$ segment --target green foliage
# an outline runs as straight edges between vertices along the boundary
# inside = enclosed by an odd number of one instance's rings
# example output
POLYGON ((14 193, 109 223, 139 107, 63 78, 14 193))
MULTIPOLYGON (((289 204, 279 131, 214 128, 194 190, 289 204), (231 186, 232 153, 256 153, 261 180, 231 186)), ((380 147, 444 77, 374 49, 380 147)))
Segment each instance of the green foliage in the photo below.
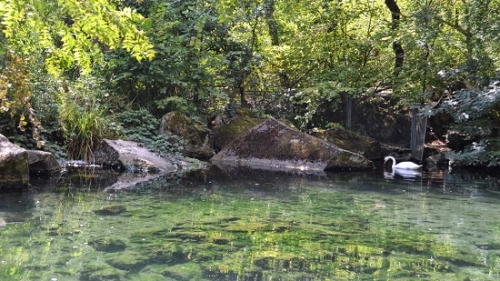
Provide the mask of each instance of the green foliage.
MULTIPOLYGON (((43 147, 39 148, 52 153, 53 153, 58 160, 68 159, 64 148, 65 142, 64 129, 62 128, 61 111, 60 112, 61 106, 60 94, 63 90, 64 81, 60 78, 57 78, 44 72, 34 70, 43 68, 43 61, 37 61, 31 66, 32 70, 32 75, 31 82, 33 95, 32 102, 34 109, 40 122, 43 126, 40 131, 40 140, 43 141, 43 147)), ((25 147, 32 148, 30 140, 26 138, 25 147)))
POLYGON ((143 17, 128 7, 118 10, 112 2, 107 0, 81 1, 73 1, 21 0, 0 2, 0 17, 2 21, 2 31, 11 47, 15 50, 25 55, 44 54, 47 69, 49 73, 58 74, 74 65, 78 65, 83 73, 90 73, 93 64, 102 62, 102 51, 104 47, 111 49, 122 48, 138 60, 154 58, 154 51, 151 44, 140 28, 143 17))
POLYGON ((123 126, 126 137, 128 140, 137 142, 145 145, 152 151, 160 155, 167 154, 174 154, 180 156, 183 149, 182 142, 176 135, 170 135, 166 136, 158 133, 160 125, 160 121, 144 108, 139 110, 134 110, 124 111, 115 115, 114 117, 119 124, 123 126))
POLYGON ((9 113, 11 122, 17 118, 19 121, 17 127, 20 131, 25 131, 29 121, 32 126, 32 133, 33 139, 37 141, 37 146, 40 147, 44 144, 40 140, 39 132, 41 125, 36 115, 31 103, 32 92, 30 82, 30 73, 27 65, 27 61, 13 53, 7 52, 3 62, 4 66, 0 76, 0 113, 9 113))
POLYGON ((295 120, 299 128, 304 129, 311 129, 315 127, 325 128, 326 125, 330 123, 328 120, 322 120, 322 117, 324 117, 330 113, 337 111, 340 104, 342 95, 354 95, 356 89, 346 88, 342 87, 342 85, 334 82, 317 83, 315 88, 307 88, 291 97, 291 99, 296 106, 298 111, 295 120))
POLYGON ((96 79, 87 78, 72 82, 65 82, 58 97, 60 104, 60 117, 66 140, 66 147, 68 155, 71 159, 93 160, 93 152, 98 142, 104 138, 114 138, 123 135, 123 130, 119 124, 112 121, 109 115, 109 94, 103 91, 96 79))
POLYGON ((25 131, 20 130, 10 122, 7 133, 9 140, 27 149, 41 149, 50 152, 59 160, 67 159, 67 154, 63 148, 64 144, 64 132, 61 126, 60 105, 58 99, 60 90, 62 92, 62 80, 53 77, 39 72, 32 72, 32 77, 30 83, 32 94, 31 103, 32 109, 36 114, 37 119, 43 126, 38 127, 39 138, 35 139, 26 133, 36 129, 32 124, 28 124, 25 131))
MULTIPOLYGON (((450 98, 445 99, 435 111, 430 111, 429 114, 433 114, 443 112, 450 114, 456 123, 463 123, 472 121, 482 119, 491 124, 498 124, 500 121, 498 107, 500 103, 500 91, 493 84, 489 89, 479 90, 462 90, 454 92, 450 98)), ((487 138, 474 142, 461 151, 451 151, 446 154, 451 161, 453 165, 470 166, 486 166, 491 167, 500 165, 500 140, 496 138, 487 138)), ((473 132, 467 132, 468 135, 475 135, 477 127, 471 125, 469 129, 473 132)))
POLYGON ((461 151, 448 151, 446 154, 447 159, 450 159, 450 164, 453 166, 462 166, 485 167, 496 167, 500 166, 500 139, 496 138, 491 139, 481 140, 479 142, 475 142, 465 148, 461 151))
MULTIPOLYGON (((103 52, 120 48, 139 61, 151 60, 156 52, 141 28, 144 18, 130 8, 117 9, 113 1, 103 0, 87 1, 8 0, 0 2, 0 39, 2 43, 0 46, 2 75, 0 79, 1 112, 9 111, 11 124, 16 118, 20 124, 16 127, 21 131, 28 128, 40 148, 45 142, 56 139, 62 126, 69 141, 67 148, 71 158, 89 158, 94 141, 110 134, 110 123, 104 116, 106 111, 99 102, 94 100, 99 94, 90 92, 97 88, 87 83, 88 90, 80 85, 84 79, 76 82, 68 81, 66 89, 49 89, 67 78, 60 75, 71 73, 73 78, 86 77, 102 62, 103 52), (39 118, 48 121, 47 129, 43 129, 39 118), (31 101, 39 103, 32 107, 31 101), (32 92, 32 86, 38 88, 32 92), (49 91, 44 91, 45 86, 49 91)), ((15 139, 31 148, 33 142, 25 140, 14 129, 15 139)), ((56 150, 60 143, 54 141, 46 148, 56 150)))
MULTIPOLYGON (((292 2, 267 1, 263 3, 256 1, 225 1, 220 9, 230 14, 233 20, 232 35, 236 40, 251 46, 253 52, 261 58, 248 76, 253 80, 245 86, 248 90, 270 93, 262 98, 267 107, 283 108, 293 115, 287 117, 298 121, 301 128, 308 128, 320 125, 330 121, 318 122, 313 118, 327 112, 335 111, 338 100, 338 93, 357 94, 364 88, 371 87, 388 77, 381 70, 390 68, 388 56, 392 54, 390 49, 386 48, 387 40, 381 39, 388 36, 388 28, 380 17, 384 8, 383 3, 349 2, 300 1, 292 2), (275 41, 268 23, 269 17, 273 17, 278 26, 279 40, 275 41), (292 96, 294 106, 290 107, 288 96, 292 96), (273 13, 268 12, 271 8, 265 5, 272 5, 273 13), (240 9, 230 9, 239 5, 240 9), (294 91, 300 94, 293 96, 294 91)), ((261 99, 258 95, 249 100, 261 99)))
POLYGON ((191 114, 204 113, 207 108, 211 108, 214 102, 227 98, 228 94, 222 91, 223 87, 233 84, 232 79, 244 72, 249 51, 241 44, 231 41, 227 28, 224 24, 220 23, 215 9, 216 1, 191 1, 182 1, 144 2, 144 5, 150 5, 147 22, 147 33, 155 47, 156 55, 152 61, 138 63, 124 56, 119 52, 110 53, 106 58, 107 64, 102 73, 106 77, 110 88, 127 96, 137 106, 151 108, 153 113, 157 116, 164 115, 164 109, 179 109, 191 114))
MULTIPOLYGON (((500 9, 499 1, 420 1, 396 0, 402 14, 399 24, 393 29, 390 11, 383 1, 290 1, 198 0, 134 1, 96 0, 92 1, 0 0, 1 35, 0 56, 1 69, 0 88, 1 109, 11 120, 11 126, 26 129, 42 144, 64 134, 71 140, 82 137, 88 140, 68 145, 69 150, 90 149, 95 141, 105 135, 114 134, 107 116, 116 104, 86 103, 95 94, 76 85, 89 77, 102 81, 114 100, 138 108, 147 108, 156 118, 168 111, 177 110, 195 117, 221 112, 226 104, 237 101, 244 107, 252 107, 263 114, 295 120, 302 129, 327 126, 330 122, 338 122, 338 104, 348 96, 370 95, 374 87, 392 88, 393 94, 403 106, 414 102, 425 103, 437 94, 441 94, 448 80, 439 73, 457 72, 467 86, 481 88, 497 74, 500 39, 500 14, 490 12, 500 9), (395 76, 393 42, 399 42, 404 50, 404 63, 395 76), (77 90, 68 99, 64 83, 77 90), (39 122, 48 124, 42 129, 39 122)), ((440 109, 454 113, 456 120, 478 118, 486 111, 489 119, 500 120, 496 97, 474 92, 458 93, 440 109), (494 100, 487 106, 488 99, 494 100)))
POLYGON ((392 31, 390 14, 383 2, 343 1, 297 1, 293 2, 224 0, 220 6, 221 20, 231 23, 231 35, 236 41, 244 42, 263 58, 260 65, 252 70, 248 76, 253 78, 252 84, 246 84, 247 89, 264 91, 272 93, 268 100, 283 100, 279 98, 289 87, 301 93, 301 100, 308 101, 307 109, 303 108, 304 104, 300 101, 294 109, 303 128, 317 125, 310 116, 319 114, 321 104, 327 104, 331 94, 319 94, 324 85, 330 83, 357 90, 347 92, 355 95, 375 86, 392 87, 394 94, 404 106, 414 102, 426 102, 437 91, 443 91, 445 81, 438 74, 441 70, 462 69, 468 85, 483 85, 500 65, 493 59, 498 51, 500 21, 498 15, 487 11, 498 7, 499 3, 491 1, 469 1, 464 5, 455 1, 397 1, 402 13, 398 29, 392 31), (399 41, 405 52, 404 63, 396 78, 393 74, 394 56, 391 45, 394 41, 399 41), (278 23, 279 44, 273 43, 271 32, 266 22, 271 15, 278 23), (268 6, 272 3, 272 16, 268 6))
POLYGON ((189 114, 196 110, 196 109, 195 105, 188 100, 184 98, 177 96, 171 96, 166 98, 159 100, 156 102, 158 109, 165 110, 168 112, 173 111, 177 111, 181 112, 185 114, 189 114))
POLYGON ((450 98, 445 99, 437 109, 433 113, 445 112, 453 116, 455 122, 459 123, 474 120, 489 115, 498 121, 496 110, 500 102, 500 90, 498 90, 496 86, 492 86, 490 89, 480 90, 462 90, 454 92, 450 98))

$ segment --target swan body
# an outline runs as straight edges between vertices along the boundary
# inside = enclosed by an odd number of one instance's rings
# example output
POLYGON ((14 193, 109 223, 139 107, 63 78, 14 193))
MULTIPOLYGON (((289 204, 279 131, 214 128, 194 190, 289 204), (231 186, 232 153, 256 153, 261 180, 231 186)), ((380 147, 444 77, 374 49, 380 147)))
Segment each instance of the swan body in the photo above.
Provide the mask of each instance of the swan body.
POLYGON ((401 177, 406 180, 413 180, 423 176, 421 172, 417 170, 405 169, 394 169, 390 172, 384 172, 384 178, 389 179, 394 179, 396 175, 401 177))
POLYGON ((421 165, 419 165, 412 162, 407 161, 396 164, 396 161, 394 157, 390 156, 386 156, 384 159, 384 163, 390 160, 392 160, 392 169, 394 170, 398 169, 407 170, 416 170, 423 166, 421 165))

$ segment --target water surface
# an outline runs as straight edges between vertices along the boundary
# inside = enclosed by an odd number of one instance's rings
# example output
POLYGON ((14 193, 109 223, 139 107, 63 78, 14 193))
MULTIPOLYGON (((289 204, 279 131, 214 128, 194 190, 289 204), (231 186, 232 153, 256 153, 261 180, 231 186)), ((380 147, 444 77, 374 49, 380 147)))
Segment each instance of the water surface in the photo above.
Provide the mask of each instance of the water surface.
POLYGON ((0 243, 0 280, 392 280, 500 280, 500 193, 498 177, 472 173, 440 171, 411 175, 385 174, 381 171, 371 172, 341 172, 313 175, 297 175, 250 170, 221 171, 215 168, 204 173, 193 173, 182 179, 164 178, 130 191, 104 192, 92 176, 64 180, 20 194, 1 194, 0 200, 0 243))

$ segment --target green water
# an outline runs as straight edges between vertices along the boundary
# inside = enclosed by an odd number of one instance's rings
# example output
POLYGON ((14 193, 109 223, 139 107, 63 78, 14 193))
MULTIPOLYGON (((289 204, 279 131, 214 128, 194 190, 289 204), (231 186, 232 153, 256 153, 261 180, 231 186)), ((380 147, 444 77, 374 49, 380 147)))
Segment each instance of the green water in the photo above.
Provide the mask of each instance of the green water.
POLYGON ((0 280, 311 280, 500 280, 500 195, 499 181, 496 177, 463 173, 433 172, 410 180, 399 177, 385 179, 382 172, 354 173, 334 173, 323 175, 295 175, 244 170, 230 173, 215 170, 191 174, 183 179, 165 178, 131 191, 104 192, 91 176, 77 181, 63 180, 49 187, 37 188, 23 194, 0 194, 0 222, 7 222, 0 229, 0 280))

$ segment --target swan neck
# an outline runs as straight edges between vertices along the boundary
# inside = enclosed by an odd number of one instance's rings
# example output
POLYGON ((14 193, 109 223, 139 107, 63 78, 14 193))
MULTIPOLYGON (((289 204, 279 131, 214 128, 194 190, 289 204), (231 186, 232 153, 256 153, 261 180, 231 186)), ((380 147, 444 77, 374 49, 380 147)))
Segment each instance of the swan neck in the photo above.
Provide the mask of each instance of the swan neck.
POLYGON ((393 158, 392 156, 388 158, 391 160, 392 160, 392 168, 394 169, 396 165, 396 161, 394 157, 393 158))

